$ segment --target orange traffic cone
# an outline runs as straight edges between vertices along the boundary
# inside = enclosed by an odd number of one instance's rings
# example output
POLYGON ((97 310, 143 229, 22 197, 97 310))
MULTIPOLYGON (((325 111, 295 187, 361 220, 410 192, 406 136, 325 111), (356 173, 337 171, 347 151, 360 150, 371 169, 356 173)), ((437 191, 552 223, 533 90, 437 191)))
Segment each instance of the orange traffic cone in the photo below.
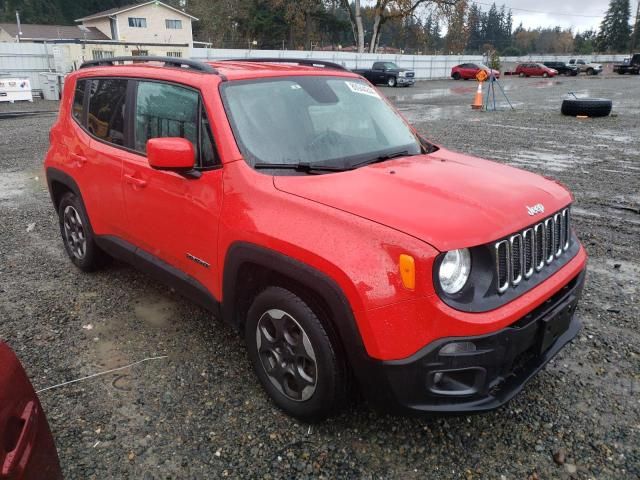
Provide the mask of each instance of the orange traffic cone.
POLYGON ((478 82, 478 87, 473 104, 471 105, 473 110, 479 110, 483 108, 483 97, 482 82, 478 82))

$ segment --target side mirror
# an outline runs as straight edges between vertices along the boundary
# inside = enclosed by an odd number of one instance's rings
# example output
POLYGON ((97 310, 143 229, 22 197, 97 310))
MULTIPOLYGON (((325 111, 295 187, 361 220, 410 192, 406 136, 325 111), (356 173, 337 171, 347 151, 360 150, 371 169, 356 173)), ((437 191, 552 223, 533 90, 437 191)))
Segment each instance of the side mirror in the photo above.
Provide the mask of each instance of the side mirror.
POLYGON ((187 176, 192 176, 191 173, 198 171, 194 170, 195 158, 195 151, 192 143, 188 140, 178 137, 165 137, 163 138, 154 138, 147 141, 147 156, 149 164, 153 169, 174 171, 187 176))

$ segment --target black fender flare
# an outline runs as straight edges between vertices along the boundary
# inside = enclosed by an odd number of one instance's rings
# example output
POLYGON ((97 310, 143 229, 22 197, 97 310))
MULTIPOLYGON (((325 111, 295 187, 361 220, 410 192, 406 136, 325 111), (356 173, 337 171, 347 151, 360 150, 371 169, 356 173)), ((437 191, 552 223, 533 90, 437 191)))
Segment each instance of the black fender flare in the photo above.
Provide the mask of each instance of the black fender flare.
POLYGON ((224 321, 240 330, 242 320, 237 318, 235 309, 239 293, 236 287, 239 273, 243 264, 253 264, 285 277, 299 284, 306 289, 321 297, 329 310, 331 326, 337 335, 353 371, 360 380, 360 374, 372 360, 367 353, 350 304, 341 288, 332 278, 312 267, 282 253, 247 242, 238 242, 231 245, 226 253, 223 273, 221 314, 224 321))
POLYGON ((87 212, 83 199, 80 188, 75 180, 71 176, 59 169, 52 167, 48 167, 45 173, 48 187, 52 203, 57 210, 58 200, 55 195, 55 190, 52 183, 56 182, 62 184, 74 193, 80 200, 86 213, 87 212))

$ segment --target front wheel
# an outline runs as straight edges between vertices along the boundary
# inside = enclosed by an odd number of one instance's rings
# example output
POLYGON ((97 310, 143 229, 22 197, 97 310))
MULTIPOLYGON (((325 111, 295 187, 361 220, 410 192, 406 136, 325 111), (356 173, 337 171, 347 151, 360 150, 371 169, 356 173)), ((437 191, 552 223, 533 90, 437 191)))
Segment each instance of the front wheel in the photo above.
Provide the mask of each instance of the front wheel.
POLYGON ((589 68, 588 70, 587 68, 586 74, 590 76, 595 74, 595 70, 591 68, 589 68))
POLYGON ((387 85, 390 87, 395 87, 397 83, 397 81, 395 77, 389 77, 387 81, 387 85))
POLYGON ((546 78, 550 77, 549 76, 549 74, 545 72, 544 74, 543 72, 543 77, 546 78))
POLYGON ((275 404, 288 414, 304 421, 317 421, 322 420, 342 407, 347 397, 347 373, 343 358, 319 317, 304 300, 290 291, 280 287, 269 287, 256 296, 249 310, 245 327, 245 338, 249 356, 260 382, 275 404))

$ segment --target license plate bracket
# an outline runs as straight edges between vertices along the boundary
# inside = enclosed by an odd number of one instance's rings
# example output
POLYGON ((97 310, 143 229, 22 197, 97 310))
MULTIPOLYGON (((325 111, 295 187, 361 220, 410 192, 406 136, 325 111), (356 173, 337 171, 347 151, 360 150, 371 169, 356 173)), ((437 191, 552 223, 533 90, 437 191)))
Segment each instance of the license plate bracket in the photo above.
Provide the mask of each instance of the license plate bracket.
POLYGON ((552 345, 563 333, 567 331, 571 322, 575 300, 573 296, 565 302, 564 302, 543 318, 541 324, 540 353, 546 352, 552 345))

